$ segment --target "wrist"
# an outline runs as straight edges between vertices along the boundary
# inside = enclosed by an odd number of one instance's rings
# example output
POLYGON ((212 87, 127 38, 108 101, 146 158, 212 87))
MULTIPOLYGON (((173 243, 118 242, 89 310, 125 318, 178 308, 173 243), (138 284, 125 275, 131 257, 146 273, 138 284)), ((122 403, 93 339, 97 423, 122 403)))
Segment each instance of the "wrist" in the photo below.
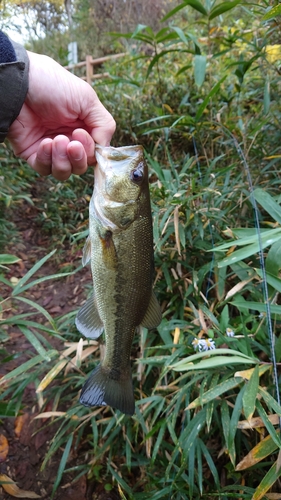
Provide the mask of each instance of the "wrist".
POLYGON ((8 133, 10 127, 19 114, 24 103, 28 89, 29 61, 26 51, 22 46, 10 40, 1 31, 0 34, 1 47, 2 47, 0 63, 0 86, 1 90, 0 97, 0 142, 3 142, 8 133))

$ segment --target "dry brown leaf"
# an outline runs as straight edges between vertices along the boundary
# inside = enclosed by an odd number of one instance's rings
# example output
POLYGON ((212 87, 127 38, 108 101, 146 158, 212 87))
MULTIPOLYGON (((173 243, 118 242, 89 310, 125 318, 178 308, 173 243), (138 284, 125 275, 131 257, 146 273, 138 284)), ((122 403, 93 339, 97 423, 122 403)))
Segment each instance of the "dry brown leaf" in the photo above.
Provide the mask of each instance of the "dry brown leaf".
MULTIPOLYGON (((238 422, 237 427, 239 429, 251 429, 256 428, 265 427, 265 424, 261 417, 255 417, 248 420, 243 420, 238 422)), ((280 417, 276 414, 271 414, 267 415, 268 418, 272 424, 273 425, 278 425, 280 417)))
POLYGON ((0 462, 1 462, 5 461, 8 454, 9 448, 9 446, 7 438, 2 434, 0 434, 0 462))
POLYGON ((180 240, 179 231, 179 210, 180 206, 177 205, 174 211, 174 221, 175 237, 177 250, 179 255, 181 256, 180 240))
POLYGON ((253 275, 251 278, 246 280, 242 281, 234 286, 231 290, 229 290, 225 298, 225 300, 229 299, 230 298, 243 289, 249 282, 253 280, 253 275))
POLYGON ((17 498, 27 498, 32 499, 41 498, 41 496, 40 496, 34 492, 30 491, 21 490, 14 481, 4 474, 0 474, 0 482, 3 489, 10 495, 17 498))
POLYGON ((15 435, 18 437, 20 437, 24 424, 28 419, 28 414, 18 416, 15 420, 15 427, 14 432, 15 430, 15 435))
MULTIPOLYGON (((173 343, 176 344, 180 343, 179 342, 180 336, 180 328, 178 327, 176 327, 174 333, 173 343)), ((177 349, 175 348, 173 348, 172 351, 173 352, 177 349)))

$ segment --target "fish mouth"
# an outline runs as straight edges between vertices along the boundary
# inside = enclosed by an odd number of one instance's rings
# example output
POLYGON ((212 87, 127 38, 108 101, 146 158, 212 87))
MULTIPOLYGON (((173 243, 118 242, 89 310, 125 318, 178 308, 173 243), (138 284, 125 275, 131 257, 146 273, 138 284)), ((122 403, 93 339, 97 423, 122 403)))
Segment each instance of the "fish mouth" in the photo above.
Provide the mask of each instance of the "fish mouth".
POLYGON ((98 144, 96 144, 95 149, 99 154, 105 158, 120 161, 129 157, 132 158, 139 155, 142 151, 143 150, 142 146, 138 145, 125 146, 116 148, 111 146, 105 147, 102 146, 98 144), (135 152, 135 155, 132 155, 132 152, 135 152))
POLYGON ((104 174, 107 172, 107 174, 124 174, 128 169, 128 159, 131 166, 138 163, 143 153, 143 147, 139 145, 137 146, 127 146, 115 148, 110 146, 106 147, 103 147, 97 144, 95 150, 97 154, 96 158, 100 168, 104 174), (103 161, 98 161, 98 156, 102 157, 103 161))

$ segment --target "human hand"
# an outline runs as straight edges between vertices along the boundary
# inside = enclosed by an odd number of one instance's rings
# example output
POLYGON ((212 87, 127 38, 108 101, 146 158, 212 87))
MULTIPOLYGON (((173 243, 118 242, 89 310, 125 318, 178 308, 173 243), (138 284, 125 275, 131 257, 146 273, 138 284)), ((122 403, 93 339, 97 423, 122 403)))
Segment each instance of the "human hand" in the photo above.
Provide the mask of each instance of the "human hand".
POLYGON ((16 155, 27 161, 32 168, 42 175, 48 175, 52 173, 54 177, 60 180, 66 180, 72 173, 80 175, 87 170, 87 166, 95 163, 95 143, 108 147, 115 129, 115 121, 101 103, 92 87, 82 80, 66 70, 52 59, 46 56, 28 52, 30 62, 29 75, 29 89, 25 101, 18 117, 11 125, 7 136, 16 155))

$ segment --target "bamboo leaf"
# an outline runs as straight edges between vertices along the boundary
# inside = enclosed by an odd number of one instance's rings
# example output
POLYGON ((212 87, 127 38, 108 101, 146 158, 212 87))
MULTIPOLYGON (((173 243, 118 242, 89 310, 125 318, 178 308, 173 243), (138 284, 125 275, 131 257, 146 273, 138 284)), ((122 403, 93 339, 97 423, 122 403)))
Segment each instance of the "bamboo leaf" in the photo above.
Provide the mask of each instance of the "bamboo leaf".
POLYGON ((21 292, 23 286, 43 265, 48 259, 52 257, 52 256, 56 251, 57 250, 52 250, 49 254, 45 256, 36 263, 20 280, 14 289, 12 295, 14 296, 21 292))
POLYGON ((52 493, 52 499, 61 481, 70 452, 73 439, 74 435, 72 434, 71 434, 68 440, 66 445, 61 459, 56 477, 53 488, 52 493))
POLYGON ((256 406, 260 416, 262 418, 264 425, 268 431, 272 439, 277 446, 281 449, 281 443, 280 438, 277 433, 272 423, 264 409, 260 402, 257 400, 256 406))
POLYGON ((220 90, 221 85, 224 81, 226 78, 226 76, 225 76, 218 81, 211 90, 210 92, 204 100, 202 104, 200 105, 198 109, 195 117, 195 121, 199 121, 203 114, 212 97, 220 90))
POLYGON ((256 201, 271 215, 274 220, 280 224, 281 224, 281 208, 279 204, 275 202, 273 198, 269 193, 264 190, 260 188, 256 188, 253 193, 256 201))
POLYGON ((218 5, 213 8, 212 9, 209 16, 209 20, 211 20, 228 11, 232 9, 242 1, 240 0, 235 0, 231 1, 225 1, 218 5))
MULTIPOLYGON (((244 246, 252 244, 257 242, 257 233, 256 229, 250 231, 250 230, 244 231, 240 230, 232 231, 235 236, 238 236, 238 239, 234 240, 232 239, 231 241, 215 247, 207 251, 220 251, 225 250, 234 246, 244 246), (247 234, 244 236, 245 232, 247 234)), ((272 229, 268 229, 261 231, 261 242, 266 241, 277 235, 277 236, 281 237, 281 228, 280 227, 272 229)))
POLYGON ((258 393, 259 381, 259 367, 257 364, 254 369, 248 382, 246 382, 245 386, 245 390, 243 396, 243 403, 244 413, 247 420, 251 419, 255 410, 255 406, 256 398, 258 393))
POLYGON ((275 462, 267 473, 263 478, 261 482, 256 489, 253 495, 252 500, 259 500, 263 499, 263 498, 266 493, 277 480, 280 477, 281 473, 281 468, 277 466, 277 462, 275 462))
MULTIPOLYGON (((17 295, 16 299, 29 305, 34 308, 42 314, 49 322, 55 331, 57 331, 57 329, 55 321, 46 309, 45 309, 39 304, 38 303, 24 297, 18 296, 17 295)), ((16 319, 15 322, 16 324, 16 319)))
MULTIPOLYGON (((37 364, 42 363, 43 359, 41 355, 37 355, 30 360, 24 363, 15 369, 10 372, 0 379, 0 386, 4 384, 9 380, 22 374, 26 372, 30 369, 37 365, 37 364)), ((54 358, 58 355, 58 351, 54 350, 48 352, 50 358, 54 358)))
POLYGON ((234 364, 254 364, 258 362, 253 358, 248 360, 241 356, 216 356, 211 358, 202 360, 195 364, 188 362, 184 364, 177 368, 172 368, 176 371, 204 370, 211 368, 217 368, 220 366, 230 366, 234 364))
MULTIPOLYGON (((258 302, 247 301, 242 298, 244 297, 237 297, 234 301, 229 303, 235 306, 240 310, 247 310, 251 309, 259 312, 266 313, 267 311, 266 305, 258 302)), ((270 304, 270 310, 272 314, 276 314, 280 315, 281 313, 281 306, 273 304, 270 304)))
POLYGON ((42 392, 52 381, 57 375, 65 366, 67 363, 68 365, 68 359, 62 359, 64 360, 60 360, 57 364, 53 366, 51 370, 48 372, 40 383, 36 390, 37 393, 42 392))
POLYGON ((256 464, 268 456, 273 454, 278 448, 277 444, 273 441, 271 436, 269 435, 257 444, 236 466, 235 470, 238 471, 244 470, 256 464))
POLYGON ((269 274, 274 276, 278 278, 279 276, 279 272, 281 268, 281 257, 280 246, 280 242, 275 242, 268 251, 265 263, 266 270, 269 274))
POLYGON ((270 82, 268 78, 266 78, 264 88, 263 104, 264 112, 265 116, 269 111, 270 107, 270 82))
POLYGON ((21 259, 13 255, 7 254, 0 254, 0 266, 3 265, 8 265, 16 263, 20 261, 21 259))
POLYGON ((199 87, 201 87, 204 82, 205 78, 207 61, 207 57, 203 55, 195 55, 194 60, 194 74, 195 84, 199 87))
POLYGON ((235 403, 232 414, 230 420, 230 426, 228 444, 228 449, 231 450, 230 456, 233 466, 235 466, 236 457, 235 436, 237 431, 237 427, 240 415, 242 411, 243 403, 243 398, 245 391, 245 386, 243 386, 236 398, 235 403))
MULTIPOLYGON (((274 290, 279 292, 280 294, 281 292, 281 279, 268 273, 266 273, 266 281, 268 284, 269 285, 274 288, 274 290)), ((259 277, 263 278, 263 273, 261 269, 255 269, 256 272, 259 277)), ((280 249, 280 244, 278 244, 278 245, 280 249)))
POLYGON ((33 347, 42 357, 44 359, 49 362, 51 359, 48 353, 40 342, 37 338, 33 332, 24 326, 19 326, 19 328, 33 347))
MULTIPOLYGON (((234 252, 229 256, 226 257, 217 263, 218 267, 222 267, 230 265, 245 259, 257 253, 262 249, 262 250, 276 242, 281 240, 280 229, 276 235, 265 239, 261 238, 261 249, 260 246, 260 242, 257 240, 254 244, 250 245, 246 245, 245 247, 234 252)), ((238 242, 234 242, 234 246, 235 244, 238 242)), ((217 251, 217 248, 214 250, 217 251)))
POLYGON ((281 407, 277 402, 264 388, 260 386, 259 388, 259 392, 262 397, 269 408, 276 412, 280 417, 281 415, 281 407))
POLYGON ((275 18, 277 16, 281 15, 281 5, 279 4, 274 6, 263 16, 262 20, 265 21, 275 18))
POLYGON ((184 8, 189 5, 194 9, 206 16, 208 15, 208 14, 204 6, 197 0, 185 0, 184 2, 173 9, 164 16, 161 21, 164 22, 175 14, 180 10, 184 8))
POLYGON ((199 397, 190 403, 186 409, 191 410, 189 409, 195 408, 199 406, 201 406, 218 397, 222 394, 233 388, 238 386, 243 380, 242 378, 231 378, 219 384, 214 388, 205 392, 203 396, 204 397, 199 397))

